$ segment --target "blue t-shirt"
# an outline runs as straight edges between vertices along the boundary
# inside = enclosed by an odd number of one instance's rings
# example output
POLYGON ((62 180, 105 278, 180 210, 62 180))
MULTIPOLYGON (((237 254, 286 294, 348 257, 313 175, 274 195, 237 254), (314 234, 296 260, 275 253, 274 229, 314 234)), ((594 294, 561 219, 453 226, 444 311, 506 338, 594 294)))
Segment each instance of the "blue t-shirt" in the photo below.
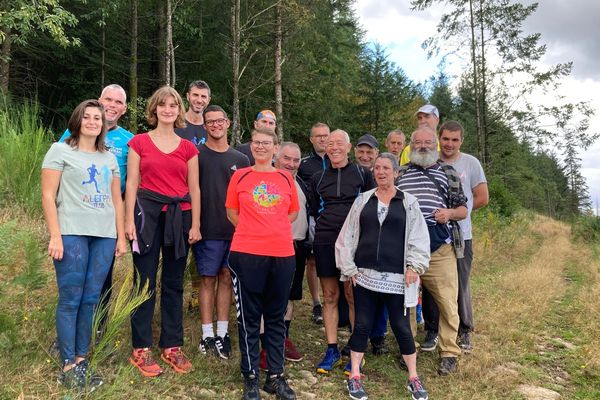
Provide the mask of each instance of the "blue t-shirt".
MULTIPOLYGON (((126 177, 127 171, 127 160, 129 148, 128 143, 134 135, 127 130, 117 125, 115 128, 108 131, 105 138, 105 143, 109 151, 116 157, 120 173, 121 194, 125 192, 126 177)), ((70 135, 68 128, 58 141, 63 143, 70 135)))

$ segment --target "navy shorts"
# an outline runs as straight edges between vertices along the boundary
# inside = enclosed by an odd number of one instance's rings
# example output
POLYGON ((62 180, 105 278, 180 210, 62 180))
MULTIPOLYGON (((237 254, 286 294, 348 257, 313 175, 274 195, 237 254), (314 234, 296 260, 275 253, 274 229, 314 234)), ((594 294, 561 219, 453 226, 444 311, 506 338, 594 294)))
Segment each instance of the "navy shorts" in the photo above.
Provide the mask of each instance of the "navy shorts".
POLYGON ((340 270, 336 267, 335 250, 335 245, 333 244, 321 245, 323 244, 313 244, 313 251, 315 259, 317 276, 325 278, 331 277, 336 278, 340 278, 340 270))
POLYGON ((217 276, 222 268, 229 266, 229 258, 231 241, 223 240, 201 240, 192 246, 193 254, 194 254, 197 271, 200 276, 217 276))

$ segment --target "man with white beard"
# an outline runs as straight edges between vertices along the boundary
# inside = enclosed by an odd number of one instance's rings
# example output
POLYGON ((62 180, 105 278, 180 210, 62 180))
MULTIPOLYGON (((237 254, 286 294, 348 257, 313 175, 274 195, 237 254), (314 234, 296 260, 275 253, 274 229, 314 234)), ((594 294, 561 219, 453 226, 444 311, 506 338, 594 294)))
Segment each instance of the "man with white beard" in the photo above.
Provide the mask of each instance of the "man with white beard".
POLYGON ((458 174, 452 167, 438 162, 437 139, 436 132, 423 125, 412 134, 411 139, 410 164, 401 167, 398 188, 417 197, 421 211, 426 221, 429 230, 431 258, 429 269, 421 278, 423 285, 432 295, 440 310, 439 327, 439 344, 441 360, 438 374, 446 375, 457 371, 457 358, 462 352, 456 342, 459 325, 459 319, 457 303, 458 289, 458 277, 456 265, 457 258, 463 257, 464 242, 457 227, 457 221, 464 219, 467 215, 467 200, 463 192, 458 174))

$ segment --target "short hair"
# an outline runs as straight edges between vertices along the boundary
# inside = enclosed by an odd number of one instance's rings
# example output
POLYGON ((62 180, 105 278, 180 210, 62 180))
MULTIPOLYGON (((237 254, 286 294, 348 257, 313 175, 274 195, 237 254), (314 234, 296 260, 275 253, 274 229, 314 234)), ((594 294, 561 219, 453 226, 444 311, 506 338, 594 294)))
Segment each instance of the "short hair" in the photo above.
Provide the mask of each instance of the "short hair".
POLYGON ((335 129, 334 131, 330 132, 330 136, 336 133, 342 133, 344 137, 347 142, 347 143, 351 143, 349 134, 345 131, 341 129, 335 129))
POLYGON ((117 90, 122 92, 125 98, 125 101, 127 101, 127 96, 125 91, 123 87, 117 84, 110 84, 106 86, 105 86, 102 91, 100 97, 101 98, 103 97, 106 91, 111 90, 117 90))
POLYGON ((279 156, 282 152, 284 148, 290 147, 293 148, 298 151, 301 156, 301 150, 298 144, 291 142, 285 141, 280 144, 279 150, 277 156, 279 159, 279 156))
POLYGON ((403 137, 406 142, 406 137, 402 130, 398 128, 389 132, 387 136, 386 140, 389 140, 390 139, 392 135, 399 135, 403 137))
POLYGON ((375 162, 379 159, 381 158, 390 160, 392 167, 395 172, 399 171, 400 166, 397 157, 395 156, 391 153, 387 152, 383 152, 376 157, 375 162))
POLYGON ((228 116, 226 112, 221 106, 217 105, 209 105, 204 109, 203 114, 203 118, 205 117, 206 113, 211 112, 220 112, 223 114, 224 118, 228 119, 228 116))
POLYGON ((276 134, 274 130, 261 128, 253 128, 251 132, 251 138, 252 138, 257 134, 261 134, 269 136, 273 139, 274 146, 279 144, 279 138, 277 134, 276 134))
POLYGON ((183 100, 177 91, 169 85, 165 85, 155 91, 148 101, 145 114, 148 124, 155 127, 157 125, 158 121, 156 113, 157 106, 164 104, 167 97, 173 97, 178 106, 178 115, 173 128, 181 128, 186 127, 185 117, 184 119, 185 111, 183 104, 183 100))
POLYGON ((318 122, 314 124, 313 124, 310 130, 310 135, 312 136, 313 129, 316 128, 326 128, 329 133, 330 129, 330 128, 326 123, 318 122))
POLYGON ((73 148, 77 148, 79 143, 81 127, 86 108, 96 108, 100 110, 102 119, 102 126, 101 131, 95 142, 95 146, 98 151, 103 152, 107 150, 105 143, 105 137, 107 128, 103 105, 98 100, 94 99, 90 99, 82 102, 75 108, 68 121, 68 128, 70 132, 70 136, 64 141, 73 148))
POLYGON ((436 143, 437 146, 437 141, 438 139, 436 133, 433 129, 430 128, 425 126, 420 126, 422 127, 418 127, 411 135, 411 142, 412 144, 416 133, 421 132, 425 132, 430 134, 436 143))
POLYGON ((192 81, 188 86, 188 92, 189 92, 194 88, 203 89, 207 89, 209 97, 211 96, 211 90, 209 86, 205 81, 201 80, 194 80, 196 81, 192 81))
POLYGON ((460 123, 456 121, 450 120, 448 121, 447 121, 439 128, 438 133, 438 137, 441 137, 442 132, 445 130, 453 132, 459 131, 460 133, 461 140, 464 140, 464 129, 460 123))

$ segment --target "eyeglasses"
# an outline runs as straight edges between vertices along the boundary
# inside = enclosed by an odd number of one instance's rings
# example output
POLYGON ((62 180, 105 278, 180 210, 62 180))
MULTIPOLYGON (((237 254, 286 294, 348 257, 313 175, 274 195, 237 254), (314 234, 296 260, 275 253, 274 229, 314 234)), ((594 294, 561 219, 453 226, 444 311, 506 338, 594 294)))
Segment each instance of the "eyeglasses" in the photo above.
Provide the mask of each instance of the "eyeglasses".
POLYGON ((251 144, 256 147, 261 147, 261 146, 266 148, 269 147, 273 145, 273 141, 262 141, 254 140, 250 142, 252 143, 251 144))
POLYGON ((219 125, 223 125, 227 120, 226 118, 218 118, 220 119, 212 120, 208 120, 204 121, 204 122, 206 126, 213 126, 217 124, 219 125))
POLYGON ((412 145, 415 146, 419 147, 424 146, 430 147, 431 146, 436 142, 431 140, 430 140, 427 140, 423 141, 416 141, 412 142, 412 145))

